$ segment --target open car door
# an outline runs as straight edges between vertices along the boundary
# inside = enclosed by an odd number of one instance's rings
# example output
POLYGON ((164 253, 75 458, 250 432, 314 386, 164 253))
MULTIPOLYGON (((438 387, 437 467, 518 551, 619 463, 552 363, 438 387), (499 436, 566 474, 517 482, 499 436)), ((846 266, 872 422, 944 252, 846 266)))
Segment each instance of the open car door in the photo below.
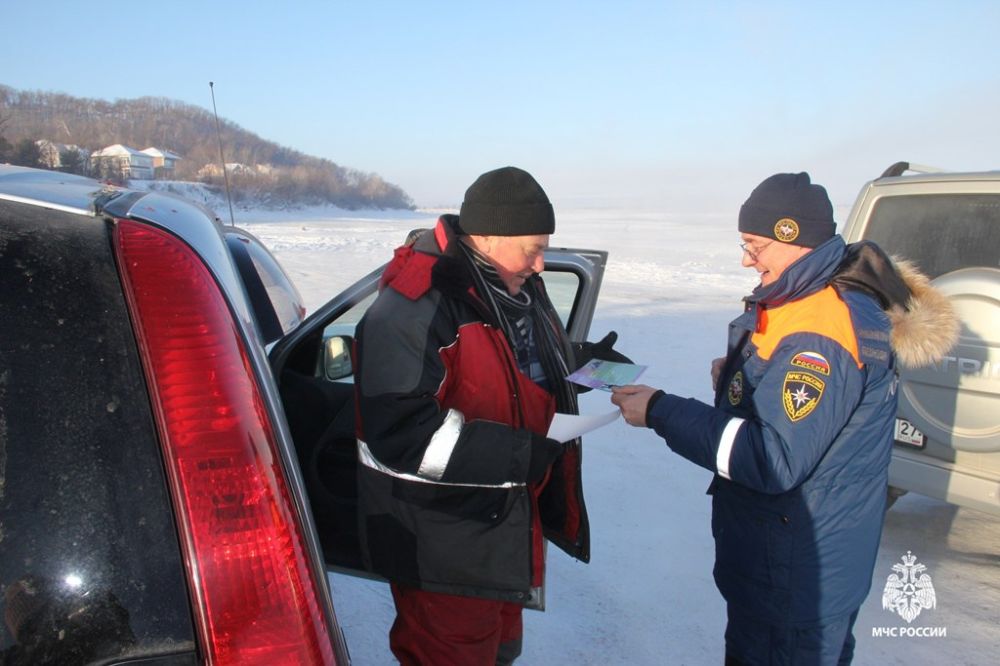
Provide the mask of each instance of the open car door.
MULTIPOLYGON (((308 317, 292 332, 277 342, 270 352, 270 359, 278 385, 328 570, 370 577, 362 565, 357 526, 357 454, 355 432, 355 402, 351 356, 355 327, 377 295, 377 284, 384 266, 367 275, 308 317)), ((585 341, 592 320, 607 258, 607 252, 550 247, 546 250, 544 277, 547 291, 573 341, 585 341)))

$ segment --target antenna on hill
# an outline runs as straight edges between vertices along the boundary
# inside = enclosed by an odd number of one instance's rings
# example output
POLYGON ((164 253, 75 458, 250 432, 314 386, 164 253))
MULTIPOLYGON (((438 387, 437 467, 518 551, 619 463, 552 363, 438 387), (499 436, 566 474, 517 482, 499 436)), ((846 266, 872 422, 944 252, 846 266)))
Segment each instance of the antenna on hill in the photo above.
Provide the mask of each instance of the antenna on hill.
POLYGON ((224 178, 227 200, 229 208, 231 222, 231 226, 235 226, 234 216, 232 202, 223 150, 221 134, 214 93, 214 82, 210 81, 209 84, 210 87, 218 141, 219 145, 220 159, 224 178))

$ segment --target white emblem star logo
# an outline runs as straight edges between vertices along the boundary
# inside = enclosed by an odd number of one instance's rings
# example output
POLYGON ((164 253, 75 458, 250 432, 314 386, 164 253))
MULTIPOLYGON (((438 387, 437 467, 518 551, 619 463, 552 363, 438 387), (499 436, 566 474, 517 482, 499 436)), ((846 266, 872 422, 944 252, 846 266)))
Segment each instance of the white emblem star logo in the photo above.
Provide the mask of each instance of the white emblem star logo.
POLYGON ((811 399, 807 392, 805 385, 802 385, 797 391, 792 394, 792 397, 796 404, 797 409, 802 407, 802 405, 810 401, 811 399))

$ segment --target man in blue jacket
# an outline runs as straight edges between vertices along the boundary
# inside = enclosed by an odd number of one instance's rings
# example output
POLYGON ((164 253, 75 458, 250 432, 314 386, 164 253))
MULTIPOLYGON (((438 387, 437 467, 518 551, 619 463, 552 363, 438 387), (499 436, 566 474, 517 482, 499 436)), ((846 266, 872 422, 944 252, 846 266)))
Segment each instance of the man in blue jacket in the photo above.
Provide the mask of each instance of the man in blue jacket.
POLYGON ((883 521, 897 397, 897 361, 923 364, 949 349, 957 328, 945 299, 938 298, 915 268, 895 264, 871 242, 847 246, 835 232, 832 206, 824 188, 811 182, 807 173, 773 175, 759 185, 741 208, 739 218, 744 266, 758 270, 761 284, 745 299, 746 311, 731 324, 728 356, 714 361, 715 407, 642 385, 617 388, 611 398, 631 425, 652 427, 676 453, 716 473, 709 491, 713 498, 712 532, 716 542, 715 580, 727 603, 726 664, 848 664, 854 655, 853 623, 869 589, 883 521), (938 330, 914 323, 914 313, 940 308, 938 330))

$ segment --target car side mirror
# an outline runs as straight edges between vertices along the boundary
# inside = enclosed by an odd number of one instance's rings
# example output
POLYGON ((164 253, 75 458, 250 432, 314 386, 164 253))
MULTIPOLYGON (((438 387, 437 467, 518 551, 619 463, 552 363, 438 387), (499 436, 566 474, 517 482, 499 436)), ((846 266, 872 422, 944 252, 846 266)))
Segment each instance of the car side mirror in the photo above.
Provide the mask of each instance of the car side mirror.
POLYGON ((340 379, 350 376, 353 372, 352 359, 353 337, 348 335, 339 335, 326 338, 323 347, 323 366, 325 378, 331 381, 340 379))

